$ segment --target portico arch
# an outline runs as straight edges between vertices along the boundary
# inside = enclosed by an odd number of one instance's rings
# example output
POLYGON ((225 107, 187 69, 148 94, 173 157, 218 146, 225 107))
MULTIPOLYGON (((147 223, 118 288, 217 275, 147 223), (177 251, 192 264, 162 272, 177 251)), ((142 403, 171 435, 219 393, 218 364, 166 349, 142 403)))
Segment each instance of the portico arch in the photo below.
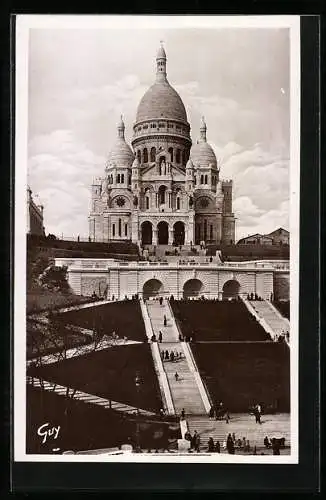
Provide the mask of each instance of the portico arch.
POLYGON ((141 225, 141 240, 143 245, 150 244, 152 244, 152 223, 149 221, 144 221, 141 225))
POLYGON ((182 221, 178 221, 174 224, 173 228, 174 234, 174 242, 177 246, 182 245, 184 245, 185 239, 185 227, 183 222, 182 221))
POLYGON ((200 296, 203 291, 204 287, 203 282, 198 279, 191 279, 187 281, 186 281, 183 287, 183 297, 186 298, 192 298, 200 296))
POLYGON ((237 299, 239 295, 240 291, 240 283, 237 281, 233 279, 234 280, 229 280, 224 283, 223 288, 223 300, 233 299, 237 299))
POLYGON ((157 279, 151 279, 144 283, 143 288, 143 299, 147 299, 151 297, 155 297, 163 293, 163 285, 161 281, 157 279))
POLYGON ((168 223, 165 221, 160 221, 157 226, 157 230, 158 242, 159 245, 164 245, 168 244, 168 234, 169 230, 168 227, 168 223))

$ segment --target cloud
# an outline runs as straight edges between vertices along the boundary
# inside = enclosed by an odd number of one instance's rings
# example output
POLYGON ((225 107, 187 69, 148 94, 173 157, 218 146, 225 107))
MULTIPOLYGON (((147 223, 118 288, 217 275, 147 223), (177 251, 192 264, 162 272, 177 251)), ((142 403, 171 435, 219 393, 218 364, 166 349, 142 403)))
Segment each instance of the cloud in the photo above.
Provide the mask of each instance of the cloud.
POLYGON ((44 213, 46 233, 50 232, 61 236, 61 232, 67 236, 88 236, 88 225, 87 220, 90 201, 90 186, 93 176, 101 175, 104 167, 105 158, 95 154, 76 138, 71 130, 58 130, 46 135, 42 135, 34 138, 29 145, 30 156, 29 161, 29 182, 33 191, 37 192, 39 199, 44 205, 44 213))

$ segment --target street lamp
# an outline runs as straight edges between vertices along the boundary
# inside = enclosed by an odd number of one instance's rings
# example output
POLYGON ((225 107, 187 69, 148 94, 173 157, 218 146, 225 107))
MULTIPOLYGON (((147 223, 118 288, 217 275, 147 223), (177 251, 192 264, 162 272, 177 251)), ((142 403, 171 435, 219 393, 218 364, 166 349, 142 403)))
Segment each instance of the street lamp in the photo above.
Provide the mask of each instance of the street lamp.
POLYGON ((138 371, 135 378, 135 382, 137 397, 137 406, 136 425, 136 452, 140 452, 140 430, 139 415, 140 415, 139 408, 140 404, 139 406, 140 401, 139 396, 141 384, 141 380, 138 371))

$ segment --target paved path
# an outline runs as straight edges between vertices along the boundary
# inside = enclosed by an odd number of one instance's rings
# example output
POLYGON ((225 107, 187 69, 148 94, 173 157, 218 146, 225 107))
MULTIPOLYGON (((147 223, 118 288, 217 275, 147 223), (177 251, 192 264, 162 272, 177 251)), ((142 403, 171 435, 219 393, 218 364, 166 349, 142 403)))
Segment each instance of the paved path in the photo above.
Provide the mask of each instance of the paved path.
MULTIPOLYGON (((61 350, 53 354, 45 355, 41 358, 41 364, 49 364, 58 362, 63 360, 81 356, 88 354, 92 352, 103 350, 111 347, 122 346, 130 344, 139 344, 143 342, 120 339, 113 341, 104 339, 95 346, 94 342, 84 345, 79 346, 69 349, 65 352, 61 350)), ((38 362, 40 358, 36 357, 27 361, 28 366, 32 363, 38 362)))
MULTIPOLYGON (((139 410, 135 407, 122 403, 114 401, 99 397, 95 395, 89 394, 79 390, 75 392, 73 400, 83 401, 87 403, 95 404, 107 408, 112 409, 119 412, 131 414, 135 414, 138 410, 140 415, 153 416, 156 414, 147 410, 139 409, 139 410)), ((68 388, 55 383, 43 380, 43 386, 44 390, 55 393, 62 396, 66 396, 68 388)), ((27 384, 31 385, 34 387, 41 388, 42 384, 40 379, 36 377, 27 376, 27 384)), ((71 394, 74 390, 70 388, 69 390, 71 394)))

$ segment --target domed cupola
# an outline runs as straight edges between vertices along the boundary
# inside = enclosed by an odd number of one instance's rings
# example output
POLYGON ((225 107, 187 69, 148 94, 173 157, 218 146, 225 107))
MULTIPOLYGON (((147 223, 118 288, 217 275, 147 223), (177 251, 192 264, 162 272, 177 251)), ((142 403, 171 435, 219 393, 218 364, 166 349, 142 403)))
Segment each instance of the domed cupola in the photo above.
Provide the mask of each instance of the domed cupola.
POLYGON ((126 143, 124 134, 125 130, 125 126, 121 115, 120 121, 117 126, 118 137, 109 154, 106 163, 106 169, 112 167, 131 167, 134 160, 134 154, 130 146, 126 143))
POLYGON ((206 132, 207 134, 207 127, 203 116, 201 120, 200 131, 200 138, 196 145, 195 143, 191 148, 190 157, 196 167, 213 168, 217 169, 217 159, 212 147, 207 143, 206 132))
POLYGON ((187 114, 183 103, 179 95, 169 83, 167 79, 166 66, 167 59, 164 48, 162 44, 157 53, 156 60, 156 81, 146 92, 140 102, 137 110, 136 123, 154 119, 166 119, 182 121, 182 122, 187 123, 187 114))

